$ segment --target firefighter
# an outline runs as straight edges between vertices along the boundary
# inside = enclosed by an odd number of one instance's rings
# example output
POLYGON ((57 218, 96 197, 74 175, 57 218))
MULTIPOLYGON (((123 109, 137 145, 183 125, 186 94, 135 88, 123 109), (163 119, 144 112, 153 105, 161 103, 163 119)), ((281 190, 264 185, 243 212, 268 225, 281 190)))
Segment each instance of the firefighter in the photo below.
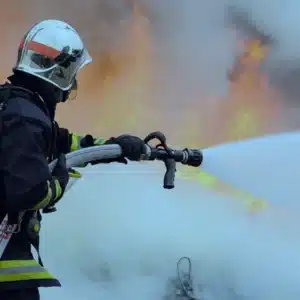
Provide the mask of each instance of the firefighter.
POLYGON ((101 138, 95 138, 91 135, 81 136, 71 133, 66 129, 60 128, 54 119, 57 103, 67 102, 71 91, 77 88, 76 76, 80 69, 91 62, 92 60, 82 40, 74 28, 62 21, 56 20, 45 20, 36 24, 27 32, 19 46, 17 61, 12 74, 6 83, 0 86, 0 99, 1 161, 0 165, 1 179, 0 220, 1 226, 0 249, 0 299, 11 300, 36 300, 40 299, 38 288, 60 286, 60 282, 44 268, 40 256, 38 262, 34 259, 30 249, 32 245, 38 252, 41 215, 40 211, 52 207, 62 198, 71 173, 67 168, 65 154, 83 147, 112 143, 120 145, 123 151, 123 157, 118 161, 126 164, 126 158, 137 162, 145 150, 145 144, 140 138, 130 135, 124 135, 106 140, 101 138), (3 243, 8 228, 15 228, 7 244, 3 243), (51 174, 48 167, 48 163, 58 157, 56 166, 51 174))

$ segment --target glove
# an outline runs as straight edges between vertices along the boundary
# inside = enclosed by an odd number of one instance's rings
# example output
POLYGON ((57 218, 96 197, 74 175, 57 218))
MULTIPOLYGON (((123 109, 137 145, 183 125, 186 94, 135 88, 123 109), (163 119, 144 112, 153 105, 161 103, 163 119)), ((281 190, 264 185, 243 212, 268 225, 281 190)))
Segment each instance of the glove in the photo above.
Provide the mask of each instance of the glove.
POLYGON ((141 160, 142 156, 142 155, 146 153, 146 149, 145 142, 141 139, 138 137, 130 135, 122 135, 116 138, 112 137, 103 144, 116 144, 120 146, 122 150, 122 155, 121 159, 125 160, 127 164, 125 157, 132 161, 137 161, 141 160))
POLYGON ((52 199, 50 202, 50 206, 52 206, 56 204, 62 197, 69 181, 69 176, 70 178, 69 171, 66 165, 66 158, 65 154, 60 154, 58 158, 57 163, 55 167, 52 172, 52 179, 50 182, 50 186, 52 190, 52 199))
POLYGON ((83 148, 94 146, 103 145, 105 141, 105 139, 101 138, 95 138, 91 135, 89 134, 81 138, 80 141, 80 147, 83 148))

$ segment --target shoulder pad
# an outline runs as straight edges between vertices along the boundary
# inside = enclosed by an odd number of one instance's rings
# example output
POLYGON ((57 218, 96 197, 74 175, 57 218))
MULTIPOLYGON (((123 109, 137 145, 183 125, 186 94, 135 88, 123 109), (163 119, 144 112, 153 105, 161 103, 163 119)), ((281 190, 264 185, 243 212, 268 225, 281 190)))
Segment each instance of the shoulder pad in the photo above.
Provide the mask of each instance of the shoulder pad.
POLYGON ((38 121, 44 123, 47 127, 50 126, 52 127, 52 122, 50 118, 44 110, 34 103, 38 96, 38 95, 27 89, 15 86, 9 85, 0 86, 0 110, 5 111, 3 112, 5 116, 14 115, 19 115, 19 116, 38 121))
POLYGON ((9 84, 5 83, 7 84, 0 85, 0 102, 3 101, 5 101, 13 97, 19 97, 26 98, 30 99, 38 97, 38 95, 31 91, 25 88, 20 87, 9 84))

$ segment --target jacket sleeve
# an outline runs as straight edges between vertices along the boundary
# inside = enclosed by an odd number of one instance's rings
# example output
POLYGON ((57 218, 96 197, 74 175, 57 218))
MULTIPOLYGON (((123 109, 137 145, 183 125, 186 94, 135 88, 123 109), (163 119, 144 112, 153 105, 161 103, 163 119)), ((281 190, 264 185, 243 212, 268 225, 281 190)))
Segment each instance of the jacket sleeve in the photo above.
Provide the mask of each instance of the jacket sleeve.
POLYGON ((84 148, 92 146, 100 145, 104 144, 106 140, 103 138, 95 138, 91 135, 89 134, 82 136, 74 133, 70 133, 68 129, 58 127, 58 124, 57 127, 57 142, 56 148, 58 153, 62 152, 66 154, 67 153, 75 151, 81 149, 79 148, 84 148))
POLYGON ((45 207, 49 205, 53 199, 59 197, 54 193, 58 192, 57 183, 51 175, 45 153, 46 141, 43 135, 43 128, 40 126, 19 117, 9 121, 9 125, 2 136, 2 149, 1 154, 4 189, 4 207, 7 212, 18 212, 24 210, 37 210, 45 207))

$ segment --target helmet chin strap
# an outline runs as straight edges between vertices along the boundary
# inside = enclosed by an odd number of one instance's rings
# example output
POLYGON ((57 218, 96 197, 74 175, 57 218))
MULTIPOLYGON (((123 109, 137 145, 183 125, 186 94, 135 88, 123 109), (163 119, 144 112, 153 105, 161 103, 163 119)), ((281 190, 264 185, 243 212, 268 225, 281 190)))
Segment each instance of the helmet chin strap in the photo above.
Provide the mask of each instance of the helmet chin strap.
POLYGON ((77 90, 78 86, 76 78, 73 80, 73 84, 71 88, 67 91, 63 91, 62 94, 62 100, 59 102, 66 102, 68 100, 74 100, 76 98, 77 94, 77 90), (73 90, 74 92, 75 90, 75 94, 71 99, 70 96, 73 90))

